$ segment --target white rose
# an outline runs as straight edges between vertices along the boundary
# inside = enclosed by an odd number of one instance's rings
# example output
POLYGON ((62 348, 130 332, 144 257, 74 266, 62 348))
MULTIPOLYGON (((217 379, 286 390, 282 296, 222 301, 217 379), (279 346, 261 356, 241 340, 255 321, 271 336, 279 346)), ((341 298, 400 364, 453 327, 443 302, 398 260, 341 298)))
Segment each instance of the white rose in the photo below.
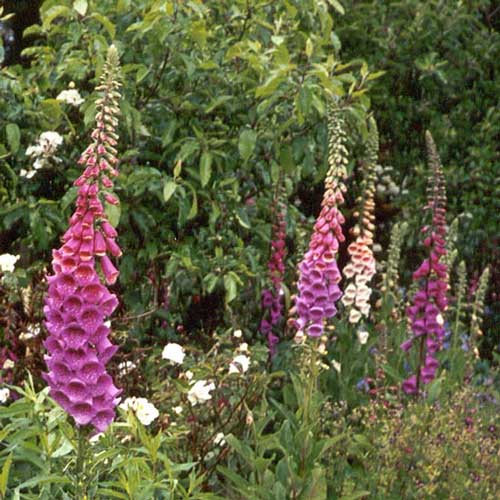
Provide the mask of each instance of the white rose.
POLYGON ((230 364, 229 371, 230 375, 232 373, 244 373, 249 370, 250 360, 247 356, 243 355, 237 355, 230 364))
POLYGON ((164 348, 162 352, 162 358, 169 360, 177 364, 182 364, 185 356, 184 348, 176 343, 168 343, 164 348))
POLYGON ((212 398, 210 392, 215 389, 215 383, 209 383, 204 380, 200 380, 195 382, 189 391, 187 396, 190 403, 194 406, 198 403, 206 402, 212 398))
POLYGON ((20 257, 19 255, 3 254, 1 255, 0 256, 0 271, 3 272, 14 272, 15 266, 15 264, 20 257))

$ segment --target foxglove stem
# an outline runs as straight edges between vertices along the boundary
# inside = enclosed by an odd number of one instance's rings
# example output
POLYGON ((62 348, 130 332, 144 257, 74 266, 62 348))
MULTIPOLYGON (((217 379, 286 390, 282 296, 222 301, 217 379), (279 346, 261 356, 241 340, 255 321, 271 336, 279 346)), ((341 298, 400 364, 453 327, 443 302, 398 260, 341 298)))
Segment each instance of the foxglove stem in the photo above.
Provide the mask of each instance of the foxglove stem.
POLYGON ((91 135, 93 141, 83 153, 78 163, 85 167, 83 174, 74 182, 79 188, 75 211, 69 221, 70 226, 62 238, 63 245, 53 252, 53 275, 48 277, 49 286, 44 309, 46 319, 45 324, 49 334, 44 344, 47 350, 46 361, 49 372, 43 375, 50 388, 50 396, 73 417, 78 426, 92 425, 96 431, 103 432, 114 418, 119 392, 104 366, 118 349, 107 339, 111 331, 104 321, 118 305, 118 300, 103 284, 96 268, 97 256, 101 263, 101 272, 108 284, 114 283, 119 274, 106 253, 118 256, 121 252, 115 241, 117 234, 107 219, 104 210, 106 195, 102 190, 102 177, 118 162, 114 146, 118 137, 115 132, 116 117, 118 113, 119 85, 117 80, 119 62, 117 50, 111 46, 98 89, 104 95, 96 101, 96 127, 91 135))
POLYGON ((420 286, 412 299, 412 304, 407 310, 411 325, 412 336, 400 346, 407 353, 415 342, 420 345, 416 365, 416 375, 411 376, 403 382, 402 388, 407 394, 419 395, 421 383, 427 384, 434 379, 439 363, 434 356, 441 348, 445 334, 443 314, 447 307, 448 273, 447 267, 439 260, 446 254, 445 239, 447 230, 445 217, 446 211, 446 195, 442 168, 432 136, 427 131, 426 138, 429 162, 433 172, 429 179, 428 204, 426 208, 431 211, 432 219, 430 226, 426 226, 421 230, 424 235, 424 246, 428 248, 429 255, 413 275, 413 280, 420 286))
POLYGON ((347 155, 345 127, 343 118, 339 110, 330 111, 328 126, 329 130, 329 154, 328 161, 330 167, 325 180, 325 190, 323 198, 321 211, 316 221, 308 249, 299 265, 298 293, 295 303, 295 309, 298 316, 295 325, 299 332, 306 332, 309 336, 318 337, 323 334, 326 320, 334 316, 337 311, 335 303, 341 298, 342 294, 338 285, 341 279, 336 259, 340 242, 345 240, 342 230, 342 225, 346 220, 337 208, 344 200, 343 193, 347 190, 344 181, 347 176, 346 166, 348 162, 347 155))

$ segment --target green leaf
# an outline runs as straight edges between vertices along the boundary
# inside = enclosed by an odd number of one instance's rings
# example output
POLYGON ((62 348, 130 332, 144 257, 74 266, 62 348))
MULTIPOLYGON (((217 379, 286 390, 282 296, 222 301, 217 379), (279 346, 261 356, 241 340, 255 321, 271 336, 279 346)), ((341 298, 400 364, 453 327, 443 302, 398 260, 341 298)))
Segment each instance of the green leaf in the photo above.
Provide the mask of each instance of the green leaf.
POLYGON ((113 227, 117 227, 119 223, 121 214, 121 210, 120 205, 114 205, 109 203, 105 203, 105 213, 107 216, 110 223, 113 227))
POLYGON ((177 187, 177 183, 174 181, 170 180, 166 180, 164 184, 163 191, 163 197, 165 202, 168 202, 171 197, 174 193, 177 187))
POLYGON ((113 38, 114 40, 116 32, 116 28, 114 24, 105 16, 99 13, 93 13, 91 16, 92 18, 101 23, 108 33, 112 40, 113 38))
POLYGON ((0 498, 5 498, 9 476, 11 464, 12 464, 12 454, 10 454, 7 458, 2 468, 2 470, 0 474, 0 498))
POLYGON ((66 17, 70 15, 70 10, 68 7, 61 5, 57 5, 47 10, 47 11, 43 17, 43 28, 48 29, 53 20, 58 17, 62 16, 66 17))
POLYGON ((236 217, 238 221, 241 226, 247 229, 251 229, 251 225, 246 212, 243 208, 238 208, 235 212, 236 217))
POLYGON ((369 491, 364 490, 362 491, 354 492, 354 493, 342 496, 339 500, 356 500, 360 498, 367 497, 371 494, 370 493, 369 491))
POLYGON ((210 179, 212 170, 211 167, 213 158, 211 153, 207 152, 203 152, 200 158, 200 174, 201 184, 204 188, 208 183, 210 179))
POLYGON ((230 275, 232 274, 227 274, 223 278, 225 290, 226 290, 226 294, 225 299, 226 303, 229 303, 235 299, 237 295, 237 285, 236 281, 233 276, 230 275))
POLYGON ((345 9, 344 8, 338 0, 328 0, 328 3, 338 12, 342 15, 346 14, 345 13, 345 9))
POLYGON ((20 136, 21 134, 18 125, 13 123, 9 123, 6 127, 7 142, 8 142, 11 151, 14 155, 19 149, 20 143, 20 136))
POLYGON ((73 4, 73 8, 82 16, 85 16, 86 13, 88 8, 88 1, 86 0, 75 0, 73 4))
POLYGON ((257 138, 257 134, 254 130, 246 129, 240 133, 239 142, 238 146, 241 157, 243 158, 245 162, 249 159, 253 152, 255 148, 257 138))

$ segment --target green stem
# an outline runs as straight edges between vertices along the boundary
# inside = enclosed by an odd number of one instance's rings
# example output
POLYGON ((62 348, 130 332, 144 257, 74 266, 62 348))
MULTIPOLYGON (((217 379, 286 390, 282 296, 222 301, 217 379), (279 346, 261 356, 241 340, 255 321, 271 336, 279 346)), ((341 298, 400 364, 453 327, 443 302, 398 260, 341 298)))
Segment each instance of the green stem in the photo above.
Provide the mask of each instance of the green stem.
POLYGON ((83 500, 87 499, 87 488, 86 465, 87 443, 86 434, 81 425, 78 429, 78 437, 77 456, 75 469, 76 481, 76 500, 83 500))

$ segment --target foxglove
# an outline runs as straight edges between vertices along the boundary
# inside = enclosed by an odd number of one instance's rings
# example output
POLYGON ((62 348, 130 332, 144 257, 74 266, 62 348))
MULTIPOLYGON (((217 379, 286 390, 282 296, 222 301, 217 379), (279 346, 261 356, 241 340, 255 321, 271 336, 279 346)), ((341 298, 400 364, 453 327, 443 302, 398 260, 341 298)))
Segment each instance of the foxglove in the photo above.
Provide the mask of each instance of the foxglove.
POLYGON ((378 154, 378 132, 376 123, 372 118, 367 145, 367 157, 363 164, 363 196, 358 199, 361 205, 361 211, 354 213, 360 218, 351 232, 356 236, 356 240, 349 245, 348 250, 350 260, 343 270, 347 285, 344 290, 342 301, 349 313, 349 322, 358 323, 361 318, 369 316, 371 289, 369 284, 376 271, 376 264, 373 252, 374 224, 374 207, 375 183, 378 154))
POLYGON ((347 155, 345 127, 343 118, 339 111, 334 111, 330 113, 328 126, 329 130, 329 168, 325 181, 325 190, 323 198, 321 211, 315 223, 309 246, 299 266, 298 293, 295 304, 298 318, 296 322, 298 332, 306 332, 309 336, 318 337, 323 334, 325 320, 334 316, 337 311, 335 303, 341 298, 342 294, 338 285, 341 279, 336 259, 340 242, 345 240, 342 230, 342 225, 346 220, 337 208, 344 200, 343 193, 347 190, 343 180, 347 177, 346 166, 348 162, 347 155))
POLYGON ((446 266, 441 260, 446 253, 445 239, 447 230, 445 217, 446 211, 446 196, 444 178, 441 163, 434 142, 430 133, 426 131, 426 139, 429 163, 433 171, 430 177, 428 196, 428 204, 425 208, 432 212, 432 222, 430 226, 426 226, 421 230, 425 237, 423 244, 428 250, 429 255, 413 275, 413 280, 420 286, 412 299, 412 305, 407 309, 412 331, 412 336, 400 346, 407 353, 413 346, 418 350, 417 373, 404 381, 402 387, 407 394, 418 394, 421 383, 427 384, 434 379, 439 363, 434 355, 441 349, 445 333, 443 314, 447 307, 448 271, 446 266))
POLYGON ((272 233, 273 237, 271 244, 271 255, 268 264, 268 270, 271 287, 262 291, 262 305, 265 315, 260 324, 260 332, 267 337, 269 353, 271 358, 276 354, 279 337, 275 334, 274 330, 283 318, 282 284, 284 279, 285 267, 286 246, 285 241, 286 234, 285 205, 282 203, 277 203, 276 219, 273 225, 272 233))
POLYGON ((99 87, 95 90, 102 92, 102 97, 96 101, 96 127, 91 135, 93 141, 82 154, 78 163, 84 166, 83 174, 73 183, 78 187, 76 209, 69 221, 69 228, 62 238, 63 246, 53 251, 53 275, 48 277, 49 286, 44 309, 46 319, 45 324, 49 334, 44 343, 47 350, 46 360, 48 371, 44 376, 50 388, 50 395, 66 411, 71 415, 79 426, 91 425, 99 432, 104 431, 114 418, 119 392, 105 366, 118 348, 109 341, 110 330, 105 321, 119 304, 116 296, 108 291, 104 283, 114 284, 119 274, 110 257, 121 256, 121 250, 116 242, 117 232, 108 220, 104 210, 104 203, 117 199, 108 191, 113 185, 112 178, 117 176, 117 137, 115 130, 117 125, 119 86, 117 79, 119 64, 118 54, 115 47, 111 45, 99 87))

